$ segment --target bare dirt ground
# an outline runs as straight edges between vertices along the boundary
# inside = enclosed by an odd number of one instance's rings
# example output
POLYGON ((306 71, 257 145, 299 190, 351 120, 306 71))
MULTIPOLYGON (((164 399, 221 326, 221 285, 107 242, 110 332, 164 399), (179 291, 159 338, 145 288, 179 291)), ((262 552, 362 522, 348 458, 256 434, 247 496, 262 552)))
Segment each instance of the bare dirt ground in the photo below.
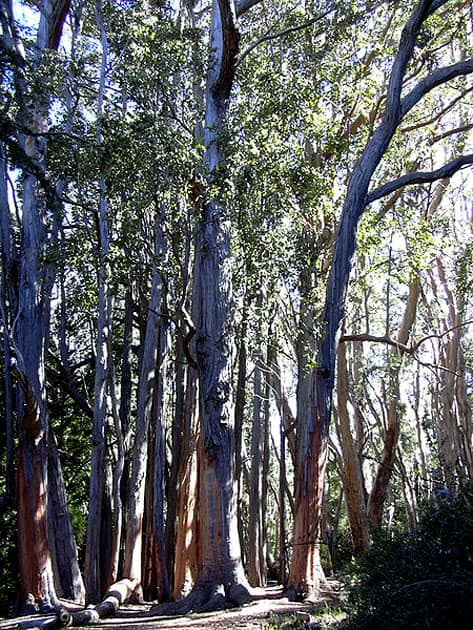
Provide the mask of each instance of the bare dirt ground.
MULTIPOLYGON (((290 620, 293 627, 303 627, 317 612, 337 603, 339 597, 338 584, 330 581, 322 591, 320 599, 316 604, 291 602, 285 597, 280 586, 256 590, 252 602, 241 608, 205 613, 196 613, 183 616, 145 616, 150 606, 125 606, 120 609, 115 617, 103 619, 99 626, 89 626, 106 630, 146 630, 171 629, 201 630, 209 628, 216 630, 234 630, 239 629, 260 630, 270 626, 283 628, 286 620, 290 620)), ((54 623, 54 617, 50 615, 31 615, 9 619, 0 619, 0 630, 12 630, 40 628, 45 630, 54 623)))

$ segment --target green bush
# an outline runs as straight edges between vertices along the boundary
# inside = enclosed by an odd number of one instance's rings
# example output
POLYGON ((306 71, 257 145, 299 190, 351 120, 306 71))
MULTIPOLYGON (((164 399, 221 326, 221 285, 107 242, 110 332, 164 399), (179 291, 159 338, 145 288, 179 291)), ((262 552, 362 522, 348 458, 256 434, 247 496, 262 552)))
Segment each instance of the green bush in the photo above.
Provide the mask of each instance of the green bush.
POLYGON ((352 565, 350 594, 348 600, 348 611, 351 622, 343 627, 388 630, 396 628, 462 629, 471 627, 473 616, 473 486, 470 486, 457 497, 452 497, 447 493, 437 497, 436 502, 426 510, 416 534, 389 536, 380 532, 369 551, 352 565))

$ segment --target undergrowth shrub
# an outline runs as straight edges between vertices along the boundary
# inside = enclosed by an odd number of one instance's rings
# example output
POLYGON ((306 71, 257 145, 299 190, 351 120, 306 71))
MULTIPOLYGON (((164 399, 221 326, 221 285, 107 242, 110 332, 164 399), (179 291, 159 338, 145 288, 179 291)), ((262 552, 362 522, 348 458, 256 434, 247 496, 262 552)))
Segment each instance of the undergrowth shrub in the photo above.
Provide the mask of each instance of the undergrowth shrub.
POLYGON ((446 493, 437 497, 436 503, 427 509, 415 534, 398 534, 393 537, 380 532, 369 551, 352 564, 351 571, 351 583, 348 601, 349 623, 343 627, 386 630, 403 628, 442 629, 450 628, 459 630, 473 627, 473 484, 455 498, 446 493))
POLYGON ((4 502, 0 502, 0 616, 6 616, 11 613, 11 609, 15 598, 15 594, 17 586, 17 540, 16 511, 4 502))

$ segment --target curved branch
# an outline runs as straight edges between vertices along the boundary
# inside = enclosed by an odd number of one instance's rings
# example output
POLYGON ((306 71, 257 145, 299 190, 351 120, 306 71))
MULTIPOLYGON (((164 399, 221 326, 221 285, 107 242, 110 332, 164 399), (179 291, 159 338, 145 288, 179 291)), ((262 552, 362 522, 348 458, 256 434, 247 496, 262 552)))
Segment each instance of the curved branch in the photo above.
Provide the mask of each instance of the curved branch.
POLYGON ((334 10, 330 9, 320 16, 311 19, 304 22, 304 23, 283 29, 271 35, 272 27, 266 33, 266 34, 257 39, 251 44, 248 47, 241 55, 234 67, 238 67, 247 56, 259 45, 267 41, 271 41, 289 34, 303 30, 308 27, 321 20, 334 10))
POLYGON ((235 12, 237 17, 239 17, 245 13, 254 6, 263 1, 261 0, 239 0, 235 2, 235 12))
POLYGON ((441 333, 433 333, 423 337, 409 346, 399 342, 386 335, 382 336, 373 335, 369 333, 351 334, 346 334, 340 337, 339 343, 344 343, 349 341, 383 343, 396 348, 402 353, 409 354, 421 365, 425 367, 441 370, 453 374, 458 375, 458 373, 442 365, 425 362, 418 357, 417 353, 421 345, 432 339, 441 339, 446 336, 451 332, 462 327, 473 324, 473 318, 462 322, 459 324, 451 327, 441 333))
POLYGON ((433 89, 438 86, 443 84, 458 76, 466 75, 473 72, 473 59, 459 62, 446 67, 440 68, 432 73, 423 80, 418 83, 401 101, 401 117, 403 117, 418 103, 420 99, 433 89))
POLYGON ((347 334, 340 337, 339 343, 342 343, 352 341, 363 342, 365 341, 379 343, 384 343, 398 349, 399 350, 406 353, 412 353, 413 349, 406 345, 397 341, 386 335, 380 336, 372 335, 368 333, 362 333, 360 334, 347 334))
POLYGON ((448 178, 464 167, 473 164, 473 154, 467 154, 453 160, 436 170, 429 172, 419 172, 408 173, 394 180, 383 185, 369 193, 366 198, 366 206, 370 203, 392 193, 400 188, 409 185, 428 183, 441 179, 448 178))
POLYGON ((429 11, 428 12, 427 16, 430 16, 442 6, 448 2, 450 0, 435 0, 432 4, 429 11))

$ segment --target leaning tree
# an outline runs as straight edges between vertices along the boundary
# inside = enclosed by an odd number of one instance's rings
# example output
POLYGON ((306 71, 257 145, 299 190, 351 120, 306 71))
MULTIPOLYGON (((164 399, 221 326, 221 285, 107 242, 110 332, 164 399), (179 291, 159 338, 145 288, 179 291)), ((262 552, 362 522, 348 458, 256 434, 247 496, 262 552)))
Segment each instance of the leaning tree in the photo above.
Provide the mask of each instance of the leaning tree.
POLYGON ((403 89, 407 71, 414 56, 416 47, 422 46, 421 35, 426 38, 429 34, 428 21, 445 5, 454 3, 447 0, 421 0, 414 8, 402 31, 397 53, 393 62, 387 89, 385 110, 381 120, 369 139, 351 175, 341 214, 322 318, 323 332, 317 348, 317 360, 311 376, 310 416, 304 455, 298 478, 292 560, 287 588, 294 598, 317 595, 320 582, 320 568, 319 547, 320 543, 325 470, 326 466, 337 349, 352 261, 355 252, 357 225, 367 206, 405 186, 430 182, 450 176, 460 169, 473 163, 473 154, 463 155, 430 172, 411 172, 369 191, 372 179, 398 128, 409 112, 432 90, 456 78, 473 72, 473 59, 462 60, 449 66, 438 66, 405 93, 403 89))

